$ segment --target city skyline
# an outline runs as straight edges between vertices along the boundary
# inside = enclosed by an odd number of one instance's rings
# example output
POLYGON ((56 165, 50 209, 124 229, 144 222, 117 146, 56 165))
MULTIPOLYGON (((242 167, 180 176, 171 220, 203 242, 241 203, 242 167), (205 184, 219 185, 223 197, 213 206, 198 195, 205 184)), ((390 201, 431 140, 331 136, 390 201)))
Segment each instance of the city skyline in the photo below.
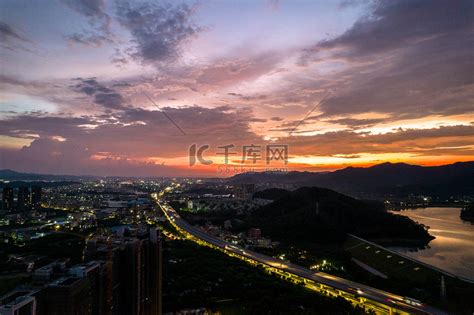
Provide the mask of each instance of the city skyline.
MULTIPOLYGON (((230 165, 242 165, 242 146, 288 145, 288 163, 283 166, 289 170, 324 171, 353 166, 368 166, 385 162, 401 162, 423 165, 439 165, 474 160, 473 81, 473 3, 468 1, 379 1, 369 2, 347 1, 183 1, 179 2, 75 1, 62 0, 53 2, 3 1, 0 16, 1 52, 0 167, 25 172, 85 175, 160 176, 218 176, 217 167, 222 166, 224 157, 214 153, 219 146, 235 145, 235 154, 230 159, 230 165), (205 157, 214 160, 213 165, 190 165, 190 146, 210 145, 205 157)), ((265 166, 264 159, 246 166, 262 170, 265 166)))

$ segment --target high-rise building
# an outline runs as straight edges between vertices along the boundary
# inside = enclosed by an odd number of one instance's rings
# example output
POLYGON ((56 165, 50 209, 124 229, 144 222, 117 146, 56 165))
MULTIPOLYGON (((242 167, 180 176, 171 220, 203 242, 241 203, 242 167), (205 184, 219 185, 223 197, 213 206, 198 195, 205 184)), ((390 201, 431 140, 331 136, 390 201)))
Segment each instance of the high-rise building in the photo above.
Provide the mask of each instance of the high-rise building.
POLYGON ((104 298, 106 301, 108 308, 103 314, 108 315, 112 314, 115 315, 123 314, 120 312, 121 292, 121 284, 123 273, 126 273, 121 265, 121 247, 112 244, 110 240, 104 237, 99 236, 88 240, 85 247, 84 256, 84 261, 99 260, 104 263, 104 266, 106 275, 104 281, 103 292, 104 298))
POLYGON ((20 186, 18 190, 17 205, 17 209, 20 211, 25 211, 30 209, 30 192, 28 187, 24 186, 20 186))
POLYGON ((156 228, 144 228, 125 234, 131 236, 98 236, 88 240, 84 254, 84 263, 67 268, 64 262, 58 261, 49 264, 35 270, 32 280, 31 292, 27 291, 21 292, 14 291, 6 296, 0 298, 0 315, 155 315, 161 315, 162 271, 161 240, 159 232, 156 228))
POLYGON ((29 291, 15 290, 0 299, 0 315, 36 315, 36 299, 33 294, 35 292, 29 291))
POLYGON ((261 236, 261 230, 258 228, 252 228, 250 229, 249 229, 248 233, 248 237, 253 238, 260 238, 261 236))
POLYGON ((161 241, 158 230, 151 228, 136 234, 135 236, 116 236, 111 238, 97 237, 87 241, 84 257, 86 259, 103 260, 110 264, 111 268, 111 289, 109 294, 112 298, 110 305, 113 305, 112 314, 149 315, 161 314, 161 292, 162 274, 161 241))
POLYGON ((235 198, 240 199, 247 200, 251 200, 255 191, 255 185, 253 184, 239 184, 241 185, 236 185, 234 189, 234 194, 235 198))
POLYGON ((36 210, 39 209, 40 209, 41 205, 42 192, 42 188, 39 186, 32 186, 31 189, 31 193, 30 198, 31 198, 30 202, 32 209, 36 210))
POLYGON ((161 239, 159 235, 159 231, 155 228, 150 228, 146 239, 143 240, 142 264, 142 273, 143 277, 142 282, 144 288, 141 296, 142 310, 141 314, 146 315, 150 315, 161 314, 162 296, 162 260, 161 239))
POLYGON ((54 261, 35 270, 34 271, 32 275, 32 282, 35 284, 40 285, 45 284, 51 281, 55 276, 55 275, 64 273, 66 269, 66 262, 64 261, 54 261))
MULTIPOLYGON (((107 293, 111 291, 108 280, 112 278, 108 272, 108 263, 101 261, 93 261, 66 268, 63 262, 58 261, 44 266, 36 270, 33 276, 33 282, 29 290, 15 290, 3 297, 0 297, 0 315, 8 314, 9 315, 52 315, 56 314, 67 315, 108 315, 112 314, 112 300, 107 293), (26 307, 29 302, 30 307, 26 307)), ((128 314, 118 308, 116 314, 128 314)))
POLYGON ((121 282, 121 310, 123 310, 125 314, 140 315, 141 287, 141 260, 140 262, 142 246, 141 241, 136 238, 128 237, 121 240, 122 251, 121 252, 121 266, 125 272, 125 274, 121 273, 123 278, 121 282))
POLYGON ((103 315, 112 314, 112 308, 110 303, 111 301, 109 281, 110 277, 108 263, 100 261, 92 261, 74 266, 69 269, 69 274, 74 277, 82 278, 86 278, 89 284, 88 299, 84 303, 89 303, 89 310, 91 315, 103 315))
POLYGON ((62 277, 43 288, 37 296, 40 302, 38 305, 38 314, 57 315, 91 315, 91 309, 89 301, 89 283, 87 278, 69 277, 62 277))
POLYGON ((13 188, 11 187, 5 187, 3 188, 2 203, 2 209, 8 211, 13 211, 14 207, 14 197, 13 188))

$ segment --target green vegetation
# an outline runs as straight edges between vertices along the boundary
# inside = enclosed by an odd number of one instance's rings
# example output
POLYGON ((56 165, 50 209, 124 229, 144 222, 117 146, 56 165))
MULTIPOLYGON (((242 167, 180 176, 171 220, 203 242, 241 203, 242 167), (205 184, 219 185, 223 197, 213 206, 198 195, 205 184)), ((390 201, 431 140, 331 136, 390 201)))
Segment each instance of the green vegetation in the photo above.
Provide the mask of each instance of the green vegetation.
POLYGON ((100 228, 108 228, 122 225, 122 224, 121 220, 117 217, 113 218, 109 218, 97 220, 97 227, 100 228))
POLYGON ((347 302, 341 298, 336 299, 322 296, 301 286, 293 285, 268 274, 262 269, 251 266, 246 263, 209 248, 202 247, 188 241, 168 241, 164 241, 164 293, 163 300, 165 313, 188 308, 204 307, 227 314, 364 314, 363 310, 353 307, 347 302))
POLYGON ((14 245, 13 243, 4 243, 0 244, 0 270, 5 273, 24 272, 26 269, 26 265, 18 262, 9 260, 9 255, 35 255, 39 257, 46 257, 42 260, 42 264, 58 259, 70 259, 71 263, 80 263, 82 259, 82 253, 84 246, 84 239, 76 235, 60 233, 54 233, 38 239, 32 240, 21 246, 14 245))
POLYGON ((418 244, 422 246, 427 244, 433 238, 428 233, 424 226, 418 224, 406 217, 392 214, 385 211, 383 204, 363 202, 328 189, 313 187, 304 187, 283 196, 270 204, 255 211, 247 221, 245 228, 253 226, 260 227, 264 235, 276 240, 294 245, 301 245, 319 243, 329 243, 342 244, 345 240, 347 234, 351 233, 365 238, 399 245, 406 242, 418 244))
POLYGON ((61 233, 54 233, 30 242, 21 249, 21 252, 26 252, 40 255, 44 255, 52 259, 70 258, 72 263, 80 263, 82 260, 82 252, 85 244, 84 239, 76 235, 61 233))
POLYGON ((403 296, 409 296, 439 307, 461 314, 472 308, 471 302, 465 302, 468 296, 474 296, 474 285, 451 277, 444 277, 448 294, 447 303, 440 303, 441 274, 423 266, 407 261, 385 251, 373 248, 368 251, 348 235, 353 234, 383 245, 400 246, 404 245, 425 246, 433 237, 429 235, 425 227, 406 217, 386 212, 382 204, 357 200, 330 190, 312 187, 289 192, 270 204, 250 213, 231 217, 226 213, 219 217, 219 213, 205 214, 184 214, 187 220, 201 224, 207 220, 221 225, 224 219, 232 219, 234 233, 246 231, 256 226, 262 230, 262 235, 280 243, 277 247, 257 251, 305 266, 310 267, 391 292, 403 296), (355 258, 388 276, 388 279, 373 275, 356 264, 351 258, 355 258))
POLYGON ((4 225, 0 226, 0 231, 9 231, 15 229, 22 229, 30 227, 39 226, 45 224, 44 222, 32 221, 28 221, 22 224, 14 223, 16 224, 10 223, 12 224, 4 225))
POLYGON ((363 278, 365 282, 376 287, 383 288, 397 294, 410 296, 441 308, 450 310, 453 314, 471 314, 474 310, 474 302, 471 297, 474 296, 474 284, 463 281, 447 275, 444 276, 447 295, 447 302, 443 303, 440 299, 441 279, 442 273, 410 260, 394 253, 349 236, 344 248, 355 258, 388 276, 387 280, 374 276, 368 276, 360 271, 352 274, 357 278, 363 278))

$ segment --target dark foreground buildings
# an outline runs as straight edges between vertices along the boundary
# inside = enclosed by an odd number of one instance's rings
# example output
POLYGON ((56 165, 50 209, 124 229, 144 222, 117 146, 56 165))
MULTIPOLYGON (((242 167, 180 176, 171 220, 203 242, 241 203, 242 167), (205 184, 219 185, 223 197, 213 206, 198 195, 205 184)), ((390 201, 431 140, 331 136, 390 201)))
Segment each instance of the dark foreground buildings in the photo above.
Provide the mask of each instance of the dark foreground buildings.
POLYGON ((37 210, 41 208, 42 190, 43 189, 39 186, 32 186, 31 189, 30 201, 31 207, 33 210, 37 210))
POLYGON ((123 232, 113 236, 96 236, 87 241, 84 253, 84 263, 67 268, 64 263, 52 263, 36 270, 32 277, 32 285, 26 289, 17 290, 10 293, 0 299, 0 315, 135 315, 154 315, 161 314, 161 286, 162 280, 161 241, 158 230, 154 228, 146 228, 129 233, 125 236, 123 232))
POLYGON ((253 184, 239 184, 241 185, 236 185, 234 188, 234 197, 237 199, 247 200, 251 200, 255 191, 255 185, 253 184))
POLYGON ((161 243, 159 237, 158 230, 154 229, 150 229, 147 231, 138 231, 129 236, 120 235, 112 238, 98 237, 88 240, 84 255, 87 260, 93 259, 103 261, 110 265, 110 273, 111 287, 110 294, 112 298, 111 310, 111 314, 150 315, 160 314, 161 296, 162 263, 161 260, 161 243), (121 311, 116 312, 117 309, 121 311))
POLYGON ((2 209, 10 212, 14 210, 14 195, 13 188, 9 187, 5 187, 3 188, 2 201, 2 209))
POLYGON ((26 186, 21 186, 18 188, 17 203, 17 209, 20 211, 26 211, 30 209, 31 200, 29 188, 26 186))
POLYGON ((14 199, 14 189, 8 186, 3 188, 2 199, 2 203, 1 207, 3 211, 10 212, 23 212, 31 210, 37 210, 41 208, 42 188, 39 186, 33 186, 30 188, 26 186, 19 186, 17 194, 17 200, 15 204, 14 199))

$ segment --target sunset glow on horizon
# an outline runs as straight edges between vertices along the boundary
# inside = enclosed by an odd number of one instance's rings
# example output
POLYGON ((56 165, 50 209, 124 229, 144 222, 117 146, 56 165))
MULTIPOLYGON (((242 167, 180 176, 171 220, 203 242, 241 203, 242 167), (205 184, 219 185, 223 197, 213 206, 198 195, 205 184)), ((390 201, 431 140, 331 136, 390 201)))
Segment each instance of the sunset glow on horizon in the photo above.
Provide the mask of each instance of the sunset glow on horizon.
POLYGON ((145 176, 232 176, 218 170, 226 164, 218 147, 233 145, 228 166, 244 166, 244 170, 261 171, 272 167, 304 171, 329 171, 351 166, 365 167, 386 162, 432 166, 474 160, 474 7, 471 1, 262 1, 180 1, 72 0, 46 1, 6 0, 0 4, 1 63, 0 76, 0 169, 53 174, 145 176), (288 145, 288 163, 265 163, 265 146, 288 145), (190 166, 190 146, 210 145, 204 156, 213 164, 190 166), (262 154, 256 163, 242 157, 243 146, 261 146, 262 154))

